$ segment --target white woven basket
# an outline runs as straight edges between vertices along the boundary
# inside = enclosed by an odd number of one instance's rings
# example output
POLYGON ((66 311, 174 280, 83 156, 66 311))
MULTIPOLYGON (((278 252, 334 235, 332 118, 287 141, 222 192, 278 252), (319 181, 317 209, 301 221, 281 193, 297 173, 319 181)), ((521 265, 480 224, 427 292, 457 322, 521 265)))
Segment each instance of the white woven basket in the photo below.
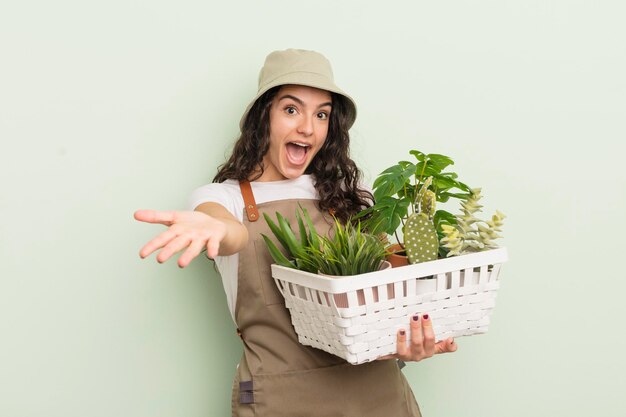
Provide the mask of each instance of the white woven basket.
POLYGON ((318 348, 343 358, 349 363, 358 364, 373 360, 383 355, 396 353, 396 336, 398 328, 405 328, 410 341, 409 318, 416 313, 428 313, 432 320, 437 340, 487 332, 490 315, 495 305, 496 292, 499 287, 498 277, 501 264, 509 258, 505 247, 492 250, 348 277, 331 277, 313 274, 272 264, 272 274, 290 312, 292 321, 300 343, 318 348))

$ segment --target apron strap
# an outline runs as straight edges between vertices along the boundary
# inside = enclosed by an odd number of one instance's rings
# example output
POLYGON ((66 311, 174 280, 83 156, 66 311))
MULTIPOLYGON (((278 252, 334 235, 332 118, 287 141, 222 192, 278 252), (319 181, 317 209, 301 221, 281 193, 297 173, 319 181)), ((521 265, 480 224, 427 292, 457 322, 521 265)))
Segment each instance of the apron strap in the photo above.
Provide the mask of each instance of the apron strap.
POLYGON ((250 183, 249 181, 240 181, 239 185, 240 187, 244 202, 246 212, 249 222, 255 222, 259 219, 259 214, 250 183))

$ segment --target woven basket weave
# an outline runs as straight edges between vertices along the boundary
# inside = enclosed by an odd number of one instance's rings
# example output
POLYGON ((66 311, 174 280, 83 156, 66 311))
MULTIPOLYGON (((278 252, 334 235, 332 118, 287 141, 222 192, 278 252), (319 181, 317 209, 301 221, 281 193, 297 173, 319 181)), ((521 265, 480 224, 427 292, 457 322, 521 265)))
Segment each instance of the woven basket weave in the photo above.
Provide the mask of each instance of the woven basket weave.
POLYGON ((501 264, 509 258, 505 247, 492 250, 348 277, 331 277, 313 274, 272 264, 272 274, 290 312, 293 325, 301 344, 315 347, 344 358, 348 363, 359 364, 373 360, 383 355, 396 353, 396 335, 398 329, 405 328, 410 334, 409 319, 415 313, 428 313, 432 319, 436 340, 487 332, 491 313, 495 305, 496 292, 499 287, 499 273, 501 264), (341 299, 348 300, 347 307, 338 307, 335 294, 342 294, 341 299))

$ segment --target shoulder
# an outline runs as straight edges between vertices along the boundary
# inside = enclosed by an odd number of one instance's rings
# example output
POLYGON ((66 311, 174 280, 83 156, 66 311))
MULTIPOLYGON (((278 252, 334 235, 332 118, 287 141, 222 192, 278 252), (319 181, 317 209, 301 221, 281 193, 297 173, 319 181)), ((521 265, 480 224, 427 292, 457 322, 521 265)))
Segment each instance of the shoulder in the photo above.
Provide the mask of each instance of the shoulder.
POLYGON ((221 183, 212 183, 204 185, 193 190, 189 198, 189 206, 191 210, 193 210, 202 203, 213 202, 220 204, 230 210, 240 200, 242 200, 238 182, 234 180, 228 180, 221 183))

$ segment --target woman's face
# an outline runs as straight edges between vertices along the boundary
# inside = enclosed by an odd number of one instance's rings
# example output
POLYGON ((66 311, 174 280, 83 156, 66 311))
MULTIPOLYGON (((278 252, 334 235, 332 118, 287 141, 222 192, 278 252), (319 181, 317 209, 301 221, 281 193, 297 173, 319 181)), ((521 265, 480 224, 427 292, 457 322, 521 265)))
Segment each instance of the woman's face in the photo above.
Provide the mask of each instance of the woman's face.
POLYGON ((269 148, 263 159, 264 167, 264 173, 257 181, 273 181, 297 178, 302 175, 324 143, 328 132, 330 115, 332 108, 331 96, 329 92, 315 88, 295 85, 287 85, 281 87, 272 102, 270 110, 270 129, 269 148))

